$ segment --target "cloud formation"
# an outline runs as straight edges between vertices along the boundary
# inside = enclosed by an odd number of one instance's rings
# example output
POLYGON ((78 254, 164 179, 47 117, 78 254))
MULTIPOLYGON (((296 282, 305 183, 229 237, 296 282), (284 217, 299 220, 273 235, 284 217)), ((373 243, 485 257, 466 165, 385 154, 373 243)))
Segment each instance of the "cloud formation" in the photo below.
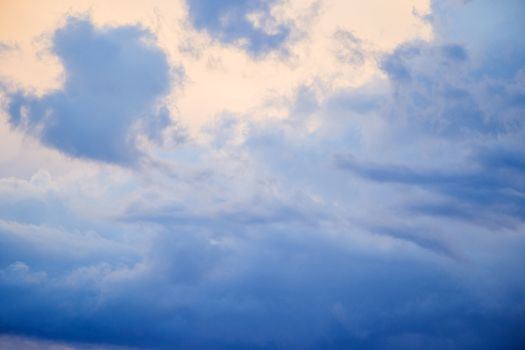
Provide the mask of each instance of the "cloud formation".
MULTIPOLYGON (((513 14, 520 4, 510 1, 501 10, 488 1, 435 2, 429 17, 434 29, 433 41, 413 40, 376 55, 378 74, 361 85, 326 86, 327 80, 313 79, 296 89, 285 114, 256 119, 222 108, 214 121, 204 127, 202 139, 191 139, 176 147, 161 144, 138 150, 132 135, 145 134, 154 139, 166 129, 155 104, 174 85, 166 55, 152 44, 148 33, 134 26, 97 29, 87 20, 71 20, 54 34, 53 47, 69 75, 62 90, 35 97, 23 92, 12 95, 7 113, 11 124, 40 135, 43 142, 78 160, 64 159, 66 171, 48 167, 27 178, 16 176, 0 178, 0 333, 11 335, 0 339, 0 345, 41 343, 43 348, 67 343, 79 348, 123 346, 141 349, 521 349, 525 343, 521 330, 525 325, 525 185, 524 67, 523 44, 513 39, 517 27, 524 27, 513 14), (480 32, 494 27, 504 17, 510 25, 501 29, 512 65, 498 67, 496 40, 482 38, 480 32), (142 151, 148 158, 137 167, 115 167, 105 163, 133 164, 142 151), (496 16, 472 23, 470 15, 489 11, 496 16), (99 148, 88 146, 87 138, 97 139, 99 148)), ((257 65, 263 53, 278 47, 256 41, 267 39, 251 14, 271 15, 271 5, 241 1, 209 4, 201 9, 196 2, 189 2, 189 20, 227 46, 242 45, 257 65)), ((365 41, 347 30, 334 32, 340 46, 328 51, 337 63, 362 67, 365 41)), ((279 105, 280 100, 272 99, 263 103, 279 105)))
POLYGON ((211 0, 202 1, 188 0, 187 3, 191 22, 198 29, 204 29, 213 37, 225 43, 237 45, 245 49, 255 56, 259 56, 279 48, 289 36, 290 30, 289 26, 279 22, 272 16, 271 9, 278 1, 269 1, 229 0, 218 2, 211 0))
POLYGON ((162 108, 160 99, 168 93, 171 85, 170 69, 165 53, 155 47, 152 35, 145 30, 133 26, 110 29, 96 29, 89 20, 73 18, 54 33, 52 50, 59 58, 64 66, 65 74, 63 88, 40 97, 30 95, 22 91, 10 96, 9 113, 11 125, 27 129, 38 136, 44 143, 72 156, 120 164, 129 164, 136 162, 139 152, 136 143, 137 134, 142 133, 159 140, 161 131, 171 123, 168 111, 162 108))

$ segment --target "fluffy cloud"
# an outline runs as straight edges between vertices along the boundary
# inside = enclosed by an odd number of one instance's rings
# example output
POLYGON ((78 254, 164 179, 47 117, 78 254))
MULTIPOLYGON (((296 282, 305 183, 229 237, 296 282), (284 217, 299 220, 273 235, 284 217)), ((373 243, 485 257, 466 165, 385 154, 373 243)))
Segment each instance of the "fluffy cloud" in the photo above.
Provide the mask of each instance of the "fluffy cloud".
POLYGON ((11 125, 27 129, 38 136, 46 144, 56 148, 69 155, 102 161, 126 164, 136 162, 139 152, 136 143, 137 134, 142 133, 159 140, 161 131, 171 123, 168 111, 161 107, 160 100, 170 89, 170 71, 165 54, 154 46, 152 35, 138 27, 124 27, 112 29, 97 29, 86 19, 70 19, 64 27, 58 30, 53 37, 53 52, 60 58, 65 70, 65 79, 63 89, 38 97, 19 92, 10 96, 11 101, 9 107, 11 125))
POLYGON ((218 2, 214 1, 198 1, 190 0, 187 2, 190 18, 194 26, 199 29, 204 29, 213 37, 225 43, 238 45, 246 49, 252 54, 256 56, 264 54, 270 51, 278 49, 288 37, 290 30, 289 26, 278 22, 272 15, 271 10, 276 1, 260 1, 230 0, 218 2))

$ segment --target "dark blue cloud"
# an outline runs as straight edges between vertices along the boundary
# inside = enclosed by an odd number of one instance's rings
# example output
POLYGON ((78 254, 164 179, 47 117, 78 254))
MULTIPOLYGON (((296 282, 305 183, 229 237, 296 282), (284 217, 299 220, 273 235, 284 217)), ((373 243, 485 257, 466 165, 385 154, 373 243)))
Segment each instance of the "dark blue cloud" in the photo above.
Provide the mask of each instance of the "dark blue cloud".
POLYGON ((38 278, 37 272, 21 264, 11 264, 2 274, 1 292, 3 297, 1 325, 3 330, 58 340, 132 345, 140 348, 179 349, 261 349, 318 348, 343 349, 349 346, 358 349, 385 349, 392 343, 406 342, 405 348, 416 349, 422 344, 437 348, 444 343, 456 348, 489 349, 498 345, 507 345, 509 349, 519 348, 519 339, 513 336, 517 323, 502 308, 503 316, 489 314, 470 300, 466 291, 459 290, 451 277, 430 264, 396 254, 373 256, 315 233, 316 229, 304 222, 283 226, 268 223, 254 226, 249 223, 234 223, 226 226, 219 220, 190 224, 169 223, 150 251, 144 269, 128 267, 119 272, 117 267, 92 266, 105 278, 101 287, 98 278, 88 285, 60 284, 58 279, 38 278), (219 244, 210 244, 212 238, 219 244))
POLYGON ((109 29, 96 29, 88 20, 71 18, 64 27, 57 30, 53 37, 53 52, 62 62, 65 72, 65 81, 62 89, 39 97, 20 92, 10 96, 9 113, 11 126, 25 127, 39 136, 42 142, 72 156, 122 164, 130 164, 137 161, 139 152, 135 144, 135 134, 142 132, 153 137, 159 137, 158 132, 171 123, 169 116, 165 111, 157 111, 157 103, 170 89, 170 69, 165 54, 153 45, 153 36, 141 28, 132 26, 109 29))
MULTIPOLYGON (((417 186, 425 190, 436 191, 451 198, 456 204, 460 203, 463 210, 468 210, 474 214, 468 218, 487 219, 483 216, 500 217, 507 216, 525 221, 525 184, 523 180, 522 157, 509 159, 507 155, 503 154, 499 157, 481 155, 484 164, 476 166, 473 170, 464 170, 460 171, 436 169, 417 170, 402 166, 381 165, 366 163, 360 163, 351 158, 339 158, 338 163, 341 168, 350 171, 355 174, 373 181, 385 183, 397 183, 412 186, 417 186)), ((451 211, 455 203, 448 203, 448 207, 451 211)), ((454 214, 443 210, 442 214, 454 214)), ((423 208, 429 208, 425 204, 423 208)))
POLYGON ((253 13, 259 14, 263 22, 273 20, 270 10, 271 6, 275 4, 275 0, 270 1, 250 0, 227 0, 223 1, 205 0, 187 0, 190 19, 195 27, 200 30, 205 30, 213 37, 225 43, 238 45, 244 48, 252 55, 258 56, 280 48, 289 36, 290 31, 290 27, 285 25, 279 24, 269 32, 263 28, 257 26, 249 20, 247 16, 253 13))

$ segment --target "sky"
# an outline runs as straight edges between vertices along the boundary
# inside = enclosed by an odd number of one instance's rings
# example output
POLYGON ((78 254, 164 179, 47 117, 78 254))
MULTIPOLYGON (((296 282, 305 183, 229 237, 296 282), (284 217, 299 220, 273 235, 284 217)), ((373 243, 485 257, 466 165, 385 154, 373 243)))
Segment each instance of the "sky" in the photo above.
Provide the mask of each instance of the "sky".
POLYGON ((525 348, 525 48, 525 3, 521 0, 244 0, 28 1, 0 0, 0 349, 90 350, 381 349, 489 349, 516 350, 525 348))

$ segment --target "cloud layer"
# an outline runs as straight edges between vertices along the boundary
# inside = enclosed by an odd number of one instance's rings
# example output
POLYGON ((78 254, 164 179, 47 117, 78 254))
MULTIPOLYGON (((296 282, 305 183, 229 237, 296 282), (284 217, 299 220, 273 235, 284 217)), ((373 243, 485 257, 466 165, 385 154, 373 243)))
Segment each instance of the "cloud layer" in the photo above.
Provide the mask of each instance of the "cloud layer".
MULTIPOLYGON (((29 349, 51 348, 234 349, 521 349, 525 343, 521 330, 525 325, 525 156, 524 98, 525 94, 525 45, 514 36, 524 23, 516 13, 524 6, 511 0, 496 8, 491 1, 450 2, 434 2, 429 20, 434 31, 432 40, 413 39, 386 51, 367 50, 367 43, 349 30, 336 29, 329 38, 342 42, 345 50, 330 50, 335 63, 360 67, 373 60, 377 72, 362 84, 330 85, 321 76, 295 87, 290 102, 273 98, 260 102, 287 113, 256 118, 224 105, 196 137, 181 143, 160 142, 180 115, 162 108, 162 100, 178 88, 174 65, 149 31, 138 26, 98 27, 88 19, 71 18, 52 36, 52 50, 65 67, 63 88, 37 97, 26 91, 4 91, 8 134, 35 138, 54 152, 54 161, 28 177, 13 175, 0 178, 0 333, 0 345, 29 349), (494 13, 474 23, 472 15, 494 13), (493 39, 482 34, 499 27, 493 39)), ((290 37, 299 38, 298 27, 272 23, 276 3, 232 1, 211 4, 191 1, 187 3, 188 21, 196 32, 215 38, 225 50, 238 49, 256 66, 290 37)), ((184 84, 197 85, 190 74, 184 84)), ((8 164, 22 165, 23 157, 8 164)))

